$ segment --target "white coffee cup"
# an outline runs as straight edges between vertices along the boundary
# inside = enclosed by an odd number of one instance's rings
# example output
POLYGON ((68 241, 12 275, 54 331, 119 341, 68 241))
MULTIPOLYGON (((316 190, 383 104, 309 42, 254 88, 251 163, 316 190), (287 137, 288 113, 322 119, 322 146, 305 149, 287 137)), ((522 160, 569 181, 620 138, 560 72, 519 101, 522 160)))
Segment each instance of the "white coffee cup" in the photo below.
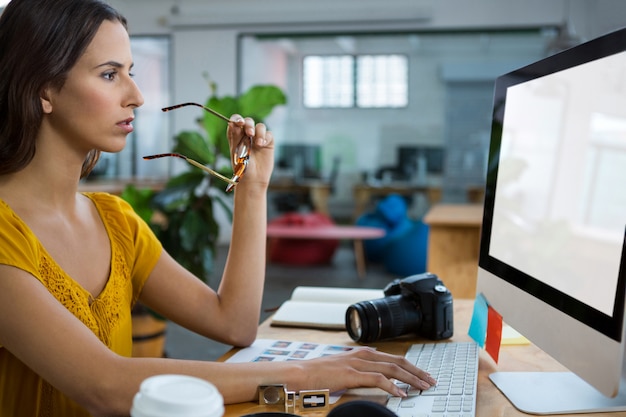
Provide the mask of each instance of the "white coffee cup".
POLYGON ((183 375, 166 374, 149 377, 141 383, 139 391, 134 398, 130 417, 222 417, 224 413, 223 397, 214 385, 202 379, 183 375))

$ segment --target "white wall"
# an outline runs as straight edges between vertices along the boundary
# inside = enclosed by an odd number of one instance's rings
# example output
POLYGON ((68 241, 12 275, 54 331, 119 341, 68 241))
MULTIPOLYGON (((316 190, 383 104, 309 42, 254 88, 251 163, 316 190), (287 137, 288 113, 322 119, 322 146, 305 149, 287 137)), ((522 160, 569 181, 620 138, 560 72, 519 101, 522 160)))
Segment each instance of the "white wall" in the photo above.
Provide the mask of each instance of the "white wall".
MULTIPOLYGON (((266 32, 383 30, 485 28, 525 27, 557 24, 566 19, 567 0, 472 0, 387 0, 383 2, 376 0, 319 0, 308 2, 288 0, 276 0, 269 2, 253 0, 110 0, 111 4, 127 16, 132 34, 168 34, 172 35, 173 77, 172 88, 175 102, 207 96, 203 90, 206 86, 201 74, 206 70, 218 84, 222 94, 236 94, 237 38, 238 33, 266 32)), ((578 33, 588 39, 626 24, 626 2, 618 0, 572 0, 568 12, 578 33)), ((173 123, 174 132, 192 127, 194 115, 182 112, 175 115, 173 123)), ((254 66, 254 61, 244 59, 243 65, 254 66)))

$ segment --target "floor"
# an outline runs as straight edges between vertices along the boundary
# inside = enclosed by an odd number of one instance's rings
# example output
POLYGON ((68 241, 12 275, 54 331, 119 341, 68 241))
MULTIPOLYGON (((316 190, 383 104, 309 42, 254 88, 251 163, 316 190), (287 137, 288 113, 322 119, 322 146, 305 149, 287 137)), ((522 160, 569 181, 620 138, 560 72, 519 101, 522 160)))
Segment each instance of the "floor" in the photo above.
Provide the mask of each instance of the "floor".
MULTIPOLYGON (((338 249, 330 264, 308 267, 280 265, 268 263, 266 273, 266 281, 262 305, 261 322, 272 314, 268 310, 278 307, 281 303, 289 298, 294 287, 301 286, 356 287, 381 289, 394 279, 399 277, 387 273, 382 265, 368 263, 367 268, 367 276, 361 279, 357 277, 354 255, 350 242, 343 242, 338 249)), ((230 347, 202 337, 172 323, 168 323, 165 351, 168 357, 186 359, 209 360, 215 360, 227 351, 230 347)), ((214 277, 220 277, 226 256, 227 247, 221 247, 218 253, 214 277)))

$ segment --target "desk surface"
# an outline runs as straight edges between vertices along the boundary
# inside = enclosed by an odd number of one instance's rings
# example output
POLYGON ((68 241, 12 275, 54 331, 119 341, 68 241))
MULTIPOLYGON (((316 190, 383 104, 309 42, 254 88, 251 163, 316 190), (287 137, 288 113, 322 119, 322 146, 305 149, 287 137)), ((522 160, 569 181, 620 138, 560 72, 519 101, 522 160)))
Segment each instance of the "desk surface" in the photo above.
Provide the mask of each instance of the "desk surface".
MULTIPOLYGON (((488 379, 489 374, 496 371, 564 371, 562 366, 534 345, 518 345, 516 346, 502 346, 500 353, 500 358, 498 366, 483 350, 480 354, 476 415, 481 417, 500 416, 529 416, 514 408, 511 404, 488 379)), ((356 345, 345 331, 337 331, 271 327, 268 319, 259 327, 258 338, 281 339, 299 341, 309 341, 319 343, 356 345)), ((454 318, 455 334, 451 341, 465 341, 471 339, 467 335, 473 307, 473 300, 464 300, 460 299, 454 301, 454 318)), ((346 392, 339 401, 343 402, 356 399, 364 399, 384 403, 387 397, 383 390, 373 389, 354 389, 346 392)), ((371 345, 382 351, 403 355, 411 343, 417 343, 425 341, 413 339, 379 342, 371 345)), ((251 402, 231 405, 226 406, 225 417, 240 416, 248 413, 264 411, 262 407, 251 402)), ((619 413, 602 413, 586 414, 586 416, 604 417, 615 416, 626 416, 626 412, 619 413)), ((225 355, 222 361, 231 356, 236 350, 232 350, 225 355)), ((311 415, 321 415, 317 413, 311 415)))
POLYGON ((341 225, 315 226, 303 226, 285 225, 269 224, 267 227, 267 237, 275 237, 299 239, 374 239, 384 237, 386 232, 385 229, 373 227, 341 225))
POLYGON ((424 222, 432 226, 479 226, 482 224, 483 216, 483 204, 435 204, 424 217, 424 222))

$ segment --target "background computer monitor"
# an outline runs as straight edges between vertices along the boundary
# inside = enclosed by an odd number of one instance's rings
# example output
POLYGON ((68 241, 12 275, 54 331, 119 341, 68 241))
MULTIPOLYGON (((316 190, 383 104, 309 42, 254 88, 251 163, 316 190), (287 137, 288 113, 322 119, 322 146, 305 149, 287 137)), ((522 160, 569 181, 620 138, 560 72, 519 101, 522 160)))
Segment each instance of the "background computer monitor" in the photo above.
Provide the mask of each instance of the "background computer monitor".
POLYGON ((296 179, 313 178, 319 178, 321 169, 321 147, 318 145, 302 144, 282 144, 278 146, 277 159, 277 167, 283 169, 290 169, 296 179))
POLYGON ((480 253, 477 291, 502 315, 504 320, 571 371, 562 373, 499 372, 489 377, 515 406, 523 411, 541 414, 626 410, 626 390, 624 386, 624 309, 626 264, 626 28, 604 36, 499 77, 495 84, 493 118, 480 253))
POLYGON ((418 164, 421 159, 426 163, 425 172, 429 174, 443 174, 444 156, 444 150, 442 147, 434 146, 416 146, 402 145, 397 148, 397 164, 399 169, 403 171, 407 175, 415 175, 418 169, 418 164))

